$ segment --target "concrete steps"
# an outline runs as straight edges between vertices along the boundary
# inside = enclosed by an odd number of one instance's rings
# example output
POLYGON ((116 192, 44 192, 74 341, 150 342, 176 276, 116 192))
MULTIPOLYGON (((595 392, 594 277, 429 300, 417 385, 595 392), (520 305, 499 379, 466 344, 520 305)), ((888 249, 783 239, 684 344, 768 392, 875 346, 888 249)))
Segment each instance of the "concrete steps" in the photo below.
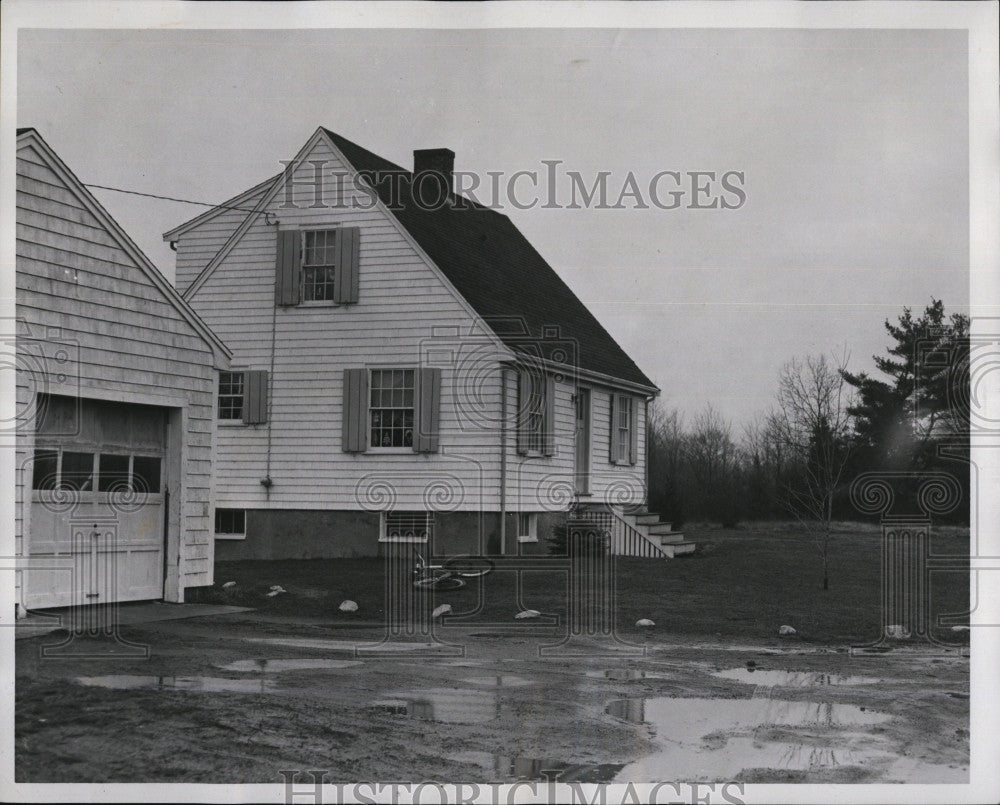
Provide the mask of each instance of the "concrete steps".
POLYGON ((668 558, 674 558, 683 555, 693 553, 696 549, 696 544, 693 542, 679 542, 681 543, 663 545, 662 549, 668 558))

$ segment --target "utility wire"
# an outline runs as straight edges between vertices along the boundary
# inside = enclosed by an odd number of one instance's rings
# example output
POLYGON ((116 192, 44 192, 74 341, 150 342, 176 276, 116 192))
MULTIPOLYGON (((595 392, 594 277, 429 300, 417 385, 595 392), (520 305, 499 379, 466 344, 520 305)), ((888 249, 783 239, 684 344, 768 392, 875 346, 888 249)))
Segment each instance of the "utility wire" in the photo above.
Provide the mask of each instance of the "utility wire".
POLYGON ((95 189, 102 189, 127 194, 175 202, 195 205, 213 208, 217 208, 247 212, 256 212, 257 210, 250 208, 246 208, 221 204, 200 202, 172 197, 124 189, 116 187, 85 183, 84 187, 95 189))

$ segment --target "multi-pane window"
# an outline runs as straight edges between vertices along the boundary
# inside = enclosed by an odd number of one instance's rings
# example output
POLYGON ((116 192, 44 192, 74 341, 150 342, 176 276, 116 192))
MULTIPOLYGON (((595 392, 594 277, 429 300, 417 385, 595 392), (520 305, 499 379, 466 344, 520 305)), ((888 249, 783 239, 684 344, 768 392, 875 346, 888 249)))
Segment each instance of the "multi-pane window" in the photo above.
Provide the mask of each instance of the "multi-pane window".
POLYGON ((239 509, 217 508, 215 512, 215 534, 219 535, 236 536, 242 536, 246 534, 245 510, 239 509))
POLYGON ((97 453, 95 462, 95 453, 76 450, 63 450, 51 448, 40 448, 35 451, 32 488, 36 490, 72 490, 93 492, 113 493, 131 490, 142 493, 159 493, 161 489, 161 456, 143 456, 126 453, 97 453))
POLYGON ((218 403, 218 419, 223 420, 242 420, 244 399, 244 372, 228 372, 224 371, 220 373, 218 403))
POLYGON ((630 462, 631 434, 633 423, 633 403, 632 398, 623 396, 619 398, 616 410, 616 421, 615 425, 617 433, 617 462, 625 464, 630 462))
POLYGON ((370 446, 375 447, 401 447, 408 448, 413 446, 414 408, 414 370, 404 369, 392 369, 374 370, 370 370, 370 398, 369 402, 370 424, 370 446))
POLYGON ((391 511, 385 513, 383 517, 383 539, 391 541, 426 541, 430 538, 433 527, 433 513, 424 511, 391 511))
POLYGON ((544 432, 545 386, 543 378, 534 373, 526 372, 523 376, 523 432, 524 445, 528 452, 542 452, 544 444, 544 432))
POLYGON ((335 301, 336 250, 336 230, 306 230, 304 234, 302 269, 302 301, 335 301))

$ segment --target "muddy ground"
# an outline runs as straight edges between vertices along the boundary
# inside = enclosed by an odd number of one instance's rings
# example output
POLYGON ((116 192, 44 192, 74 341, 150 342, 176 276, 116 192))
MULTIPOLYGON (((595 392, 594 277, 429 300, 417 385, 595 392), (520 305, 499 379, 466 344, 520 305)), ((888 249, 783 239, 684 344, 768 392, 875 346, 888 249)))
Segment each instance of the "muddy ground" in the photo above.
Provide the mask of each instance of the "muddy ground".
POLYGON ((375 655, 354 649, 377 641, 381 629, 245 613, 122 627, 122 638, 151 648, 147 659, 108 655, 129 650, 111 640, 74 640, 63 659, 41 659, 40 648, 60 642, 58 633, 18 641, 16 689, 16 778, 22 782, 282 782, 281 770, 327 770, 329 781, 386 780, 509 781, 550 776, 565 781, 739 780, 752 782, 966 782, 969 753, 968 659, 956 650, 930 657, 910 648, 854 657, 846 649, 771 639, 743 645, 654 632, 640 641, 646 655, 625 649, 602 657, 574 646, 540 658, 539 646, 558 642, 553 629, 527 622, 504 628, 442 630, 452 647, 409 645, 375 655))

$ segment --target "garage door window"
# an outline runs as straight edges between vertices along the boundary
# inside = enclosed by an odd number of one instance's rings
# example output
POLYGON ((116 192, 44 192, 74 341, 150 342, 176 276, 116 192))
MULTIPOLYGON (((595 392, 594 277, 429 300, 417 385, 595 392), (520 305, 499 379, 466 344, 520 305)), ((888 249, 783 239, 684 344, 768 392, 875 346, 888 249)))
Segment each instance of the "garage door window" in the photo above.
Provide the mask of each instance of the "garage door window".
POLYGON ((129 464, 130 456, 126 454, 109 454, 101 453, 99 462, 98 491, 105 492, 113 490, 120 490, 128 487, 130 478, 129 464))
POLYGON ((52 450, 40 449, 35 452, 33 471, 33 489, 40 490, 54 490, 57 484, 58 476, 58 450, 52 450))
POLYGON ((60 474, 60 488, 72 490, 93 490, 92 482, 94 471, 94 454, 87 452, 63 451, 62 456, 60 474))
POLYGON ((133 488, 141 492, 154 493, 160 493, 161 475, 161 461, 160 457, 140 456, 133 456, 133 488))
POLYGON ((114 492, 129 489, 144 493, 159 493, 161 489, 161 457, 133 455, 125 453, 100 453, 97 457, 97 465, 95 474, 95 454, 88 452, 40 448, 35 451, 32 488, 36 490, 62 490, 94 491, 93 480, 96 474, 98 492, 114 492))

